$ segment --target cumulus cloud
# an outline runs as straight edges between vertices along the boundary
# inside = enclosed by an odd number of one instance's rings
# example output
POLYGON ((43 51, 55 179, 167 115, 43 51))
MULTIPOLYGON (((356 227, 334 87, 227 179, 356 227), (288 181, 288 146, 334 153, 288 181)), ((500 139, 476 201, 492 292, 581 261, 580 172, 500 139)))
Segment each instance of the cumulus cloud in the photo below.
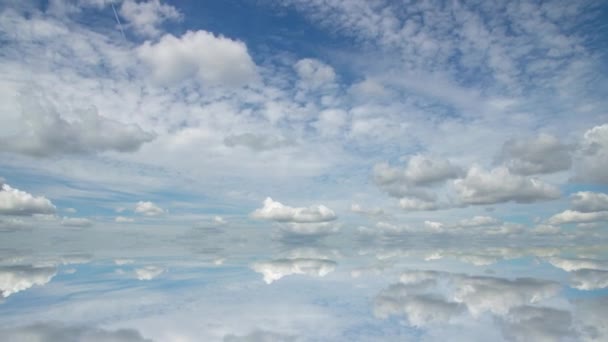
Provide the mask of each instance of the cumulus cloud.
POLYGON ((166 269, 156 266, 146 266, 144 267, 135 269, 135 275, 138 280, 151 280, 157 277, 166 271, 164 270, 166 269))
POLYGON ((295 63, 294 68, 301 79, 308 88, 319 88, 325 86, 334 82, 336 75, 332 67, 318 60, 307 58, 306 59, 302 59, 295 63))
POLYGON ((570 210, 566 210, 562 212, 552 216, 548 221, 549 224, 557 224, 580 223, 584 223, 600 221, 608 221, 608 211, 590 212, 582 212, 570 210))
POLYGON ((449 160, 440 158, 432 158, 420 155, 415 155, 409 159, 405 169, 394 168, 386 163, 377 164, 374 168, 374 179, 377 184, 383 186, 397 185, 416 186, 425 186, 442 182, 452 178, 456 178, 462 174, 463 170, 459 167, 452 164, 449 160))
POLYGON ((132 124, 126 124, 101 116, 94 107, 76 112, 71 113, 72 120, 65 119, 57 110, 53 104, 39 96, 30 94, 21 94, 20 99, 22 114, 22 129, 16 136, 0 136, 0 151, 4 151, 24 154, 35 157, 47 157, 68 154, 83 154, 107 151, 130 152, 136 151, 141 145, 154 139, 154 134, 143 131, 139 126, 132 124))
POLYGON ((577 211, 586 213, 591 212, 604 211, 608 211, 608 194, 585 191, 572 194, 570 197, 572 208, 577 211))
POLYGON ((595 182, 604 184, 608 183, 608 158, 608 124, 596 126, 585 132, 578 152, 578 162, 575 167, 576 173, 574 179, 578 181, 591 182, 595 182))
POLYGON ((0 269, 0 293, 3 298, 5 298, 13 294, 30 288, 36 285, 40 286, 48 283, 56 275, 57 271, 55 267, 14 266, 2 266, 0 269))
POLYGON ((257 74, 255 65, 248 52, 246 46, 243 42, 234 40, 205 31, 189 31, 180 37, 176 37, 170 34, 166 34, 156 43, 148 41, 136 49, 137 56, 151 69, 153 79, 161 85, 172 85, 186 79, 194 77, 196 81, 209 86, 219 85, 232 86, 241 86, 255 79, 257 74))
POLYGON ((166 211, 157 205, 152 202, 148 201, 141 201, 136 204, 135 211, 136 213, 147 216, 157 216, 162 215, 166 213, 166 211))
POLYGON ((115 342, 152 342, 152 340, 143 338, 139 332, 131 329, 107 330, 97 328, 89 326, 70 326, 57 322, 47 322, 45 323, 38 323, 21 327, 9 328, 0 330, 0 340, 7 341, 36 341, 53 342, 76 341, 115 342))
POLYGON ((253 218, 272 220, 282 222, 290 222, 305 223, 322 222, 334 220, 337 218, 335 212, 323 205, 312 206, 307 208, 305 207, 289 207, 277 201, 274 201, 269 197, 264 200, 264 207, 257 209, 251 214, 253 218))
POLYGON ((62 226, 73 227, 89 227, 93 225, 93 223, 91 220, 84 218, 78 218, 64 217, 61 222, 62 226))
POLYGON ((181 19, 181 13, 174 7, 170 5, 161 3, 160 0, 134 1, 136 0, 126 0, 122 2, 119 12, 121 16, 127 21, 127 26, 132 27, 138 35, 154 37, 160 35, 161 32, 158 27, 165 21, 176 20, 181 19))
POLYGON ((254 263, 251 268, 256 272, 263 274, 264 281, 269 284, 282 278, 289 275, 300 274, 317 277, 322 277, 334 271, 336 266, 336 262, 330 260, 322 259, 294 258, 296 259, 279 259, 271 261, 254 263))
POLYGON ((455 180, 454 185, 460 200, 464 203, 481 205, 507 202, 511 201, 519 203, 526 203, 556 199, 560 196, 559 190, 555 187, 545 183, 538 179, 525 177, 520 175, 512 174, 507 168, 503 167, 496 168, 488 172, 476 166, 470 168, 465 178, 455 180))
POLYGON ((517 174, 528 175, 552 173, 569 169, 572 163, 570 153, 571 148, 561 143, 556 137, 546 134, 540 134, 536 139, 509 140, 504 143, 499 158, 510 171, 517 174))
POLYGON ((7 184, 3 184, 2 178, 0 180, 0 214, 9 215, 23 215, 46 214, 51 214, 56 211, 56 207, 47 198, 40 196, 34 196, 24 191, 12 188, 7 184))
POLYGON ((295 142, 283 137, 249 133, 241 133, 243 134, 229 135, 224 138, 224 144, 229 147, 243 146, 255 151, 260 151, 271 150, 293 145, 295 142))
POLYGON ((347 112, 341 109, 328 109, 320 112, 317 121, 314 122, 313 125, 320 134, 324 136, 334 136, 340 133, 342 128, 346 125, 348 117, 347 112))

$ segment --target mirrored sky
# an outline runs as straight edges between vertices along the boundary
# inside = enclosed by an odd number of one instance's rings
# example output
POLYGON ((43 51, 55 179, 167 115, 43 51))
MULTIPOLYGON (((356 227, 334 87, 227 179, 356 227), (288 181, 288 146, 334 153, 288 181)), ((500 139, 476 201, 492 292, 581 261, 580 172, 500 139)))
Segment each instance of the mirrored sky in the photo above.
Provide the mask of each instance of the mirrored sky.
POLYGON ((53 342, 204 341, 608 341, 608 106, 608 6, 605 1, 212 0, 0 0, 0 341, 53 342))

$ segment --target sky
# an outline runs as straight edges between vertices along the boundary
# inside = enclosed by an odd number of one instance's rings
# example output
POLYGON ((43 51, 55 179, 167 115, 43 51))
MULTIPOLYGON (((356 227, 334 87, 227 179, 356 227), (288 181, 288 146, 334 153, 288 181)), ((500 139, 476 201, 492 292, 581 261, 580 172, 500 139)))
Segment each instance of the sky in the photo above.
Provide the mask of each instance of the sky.
POLYGON ((608 341, 608 327, 597 318, 606 308, 608 280, 608 110, 608 5, 602 1, 236 0, 0 0, 0 322, 0 338, 39 341, 195 341, 202 336, 209 341, 352 341, 400 340, 608 341))

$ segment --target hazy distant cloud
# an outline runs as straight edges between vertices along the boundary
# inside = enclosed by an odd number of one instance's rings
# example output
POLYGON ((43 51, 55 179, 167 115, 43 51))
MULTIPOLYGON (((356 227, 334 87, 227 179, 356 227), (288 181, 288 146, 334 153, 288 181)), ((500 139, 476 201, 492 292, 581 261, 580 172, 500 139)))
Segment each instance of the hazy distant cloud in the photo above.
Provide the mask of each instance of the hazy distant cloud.
POLYGON ((148 201, 141 201, 136 204, 135 211, 136 213, 141 214, 147 216, 157 216, 162 215, 166 213, 166 211, 157 205, 152 202, 148 201))
POLYGON ((255 151, 262 151, 275 149, 293 145, 293 141, 283 137, 249 133, 241 133, 243 134, 229 135, 224 138, 224 144, 229 147, 243 146, 255 151))
POLYGON ((64 217, 61 222, 62 226, 73 227, 89 227, 93 225, 93 223, 91 220, 84 218, 76 218, 64 217))
POLYGON ((574 271, 585 269, 604 270, 608 271, 608 261, 581 258, 575 259, 556 257, 552 257, 546 260, 554 266, 562 269, 569 272, 574 271))
POLYGON ((166 271, 164 270, 166 269, 156 266, 144 266, 146 267, 138 268, 134 270, 136 278, 139 280, 151 280, 157 277, 166 271))
POLYGON ((0 340, 7 341, 29 341, 52 342, 82 341, 101 342, 153 342, 152 340, 143 338, 138 331, 130 329, 108 330, 101 329, 89 326, 70 326, 57 322, 48 322, 44 323, 38 323, 31 325, 0 330, 0 340))
POLYGON ((0 178, 0 214, 11 215, 23 215, 46 214, 51 214, 56 211, 56 207, 51 202, 51 201, 41 196, 34 196, 24 191, 12 188, 8 184, 4 184, 0 178))
POLYGON ((305 207, 289 207, 277 201, 274 201, 269 197, 264 200, 264 204, 262 208, 257 209, 251 214, 253 218, 272 220, 280 222, 288 222, 307 223, 331 221, 336 219, 337 217, 333 210, 330 209, 323 205, 312 206, 307 208, 305 207))
POLYGON ((512 174, 507 168, 503 167, 496 168, 488 172, 476 166, 470 168, 466 176, 462 179, 458 179, 454 181, 454 185, 460 200, 464 203, 469 204, 492 204, 512 201, 519 203, 527 203, 548 200, 559 199, 560 193, 556 187, 545 183, 538 179, 525 177, 520 175, 512 174))
POLYGON ((548 223, 553 224, 583 223, 589 222, 604 221, 608 221, 608 211, 590 212, 582 212, 571 210, 566 210, 562 212, 552 216, 548 221, 548 223))
POLYGON ((608 211, 608 194, 585 191, 575 193, 570 196, 571 203, 574 210, 587 213, 591 212, 604 211, 608 211))
POLYGON ((268 331, 260 330, 256 330, 246 335, 238 336, 233 334, 229 334, 223 337, 223 341, 226 342, 292 342, 297 340, 296 336, 268 331))
POLYGON ((151 69, 154 80, 163 85, 171 85, 193 77, 204 85, 216 85, 239 86, 254 80, 257 76, 256 67, 247 50, 246 46, 243 42, 234 40, 205 31, 188 31, 180 37, 176 37, 170 34, 166 34, 156 43, 148 41, 136 49, 137 56, 151 69))
POLYGON ((299 258, 295 259, 280 259, 264 262, 253 263, 252 268, 255 272, 262 273, 266 283, 269 284, 282 278, 289 275, 300 274, 304 274, 310 276, 323 277, 329 273, 333 272, 336 266, 336 262, 324 259, 316 259, 299 258))
POLYGON ((399 200, 399 206, 403 209, 407 211, 427 211, 436 210, 440 208, 439 204, 434 201, 429 201, 423 200, 416 198, 412 198, 404 197, 399 200))
POLYGON ((57 269, 53 267, 14 266, 0 266, 0 290, 1 296, 5 298, 13 294, 30 288, 36 285, 44 285, 50 281, 57 273, 57 269))
POLYGON ((99 115, 95 107, 77 112, 77 119, 67 120, 60 114, 52 103, 34 94, 21 94, 20 99, 22 114, 22 130, 16 136, 0 136, 0 151, 5 151, 25 154, 35 157, 47 157, 65 154, 81 154, 107 151, 130 152, 136 151, 141 145, 154 139, 154 134, 143 131, 139 126, 131 124, 125 124, 99 115))
POLYGON ((124 0, 121 5, 119 12, 121 16, 127 21, 126 25, 132 27, 138 35, 154 37, 160 35, 161 32, 158 27, 165 21, 182 19, 181 13, 174 7, 170 5, 161 3, 160 0, 148 0, 144 1, 124 0))
POLYGON ((569 146, 562 144, 558 139, 553 136, 545 134, 540 134, 536 139, 507 140, 504 144, 499 158, 510 171, 517 174, 527 175, 552 173, 569 169, 572 163, 570 154, 571 150, 569 146))
POLYGON ((608 124, 596 126, 585 132, 579 148, 577 164, 575 166, 576 174, 573 180, 585 182, 595 182, 604 184, 608 183, 608 158, 608 124))
POLYGON ((131 223, 135 221, 133 218, 121 216, 117 216, 116 218, 115 216, 115 222, 120 223, 131 223))

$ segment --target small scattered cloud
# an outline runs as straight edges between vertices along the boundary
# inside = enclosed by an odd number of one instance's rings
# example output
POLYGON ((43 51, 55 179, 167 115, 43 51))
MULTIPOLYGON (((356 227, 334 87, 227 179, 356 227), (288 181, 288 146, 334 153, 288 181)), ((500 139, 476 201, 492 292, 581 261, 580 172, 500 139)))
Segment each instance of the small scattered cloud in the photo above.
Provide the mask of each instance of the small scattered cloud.
POLYGON ((90 219, 84 218, 67 217, 63 217, 62 222, 61 220, 61 225, 68 227, 81 227, 79 228, 89 227, 93 225, 93 223, 90 219))
POLYGON ((151 280, 158 277, 159 276, 166 271, 165 269, 157 266, 146 266, 141 268, 137 268, 134 270, 136 278, 139 280, 151 280))
POLYGON ((141 201, 136 204, 135 211, 135 213, 147 216, 157 216, 162 215, 166 213, 166 211, 157 205, 152 202, 148 201, 141 201))
POLYGON ((134 1, 136 0, 124 0, 121 5, 119 11, 120 16, 124 18, 127 22, 127 26, 132 28, 139 35, 147 37, 155 37, 161 34, 159 27, 164 21, 176 21, 182 19, 182 14, 174 7, 166 3, 162 3, 158 0, 134 1))
POLYGON ((289 275, 300 274, 317 277, 323 277, 332 272, 333 272, 336 266, 336 262, 324 259, 314 259, 299 258, 295 259, 279 259, 270 261, 253 263, 252 268, 255 272, 262 273, 266 283, 269 284, 282 278, 289 275))

